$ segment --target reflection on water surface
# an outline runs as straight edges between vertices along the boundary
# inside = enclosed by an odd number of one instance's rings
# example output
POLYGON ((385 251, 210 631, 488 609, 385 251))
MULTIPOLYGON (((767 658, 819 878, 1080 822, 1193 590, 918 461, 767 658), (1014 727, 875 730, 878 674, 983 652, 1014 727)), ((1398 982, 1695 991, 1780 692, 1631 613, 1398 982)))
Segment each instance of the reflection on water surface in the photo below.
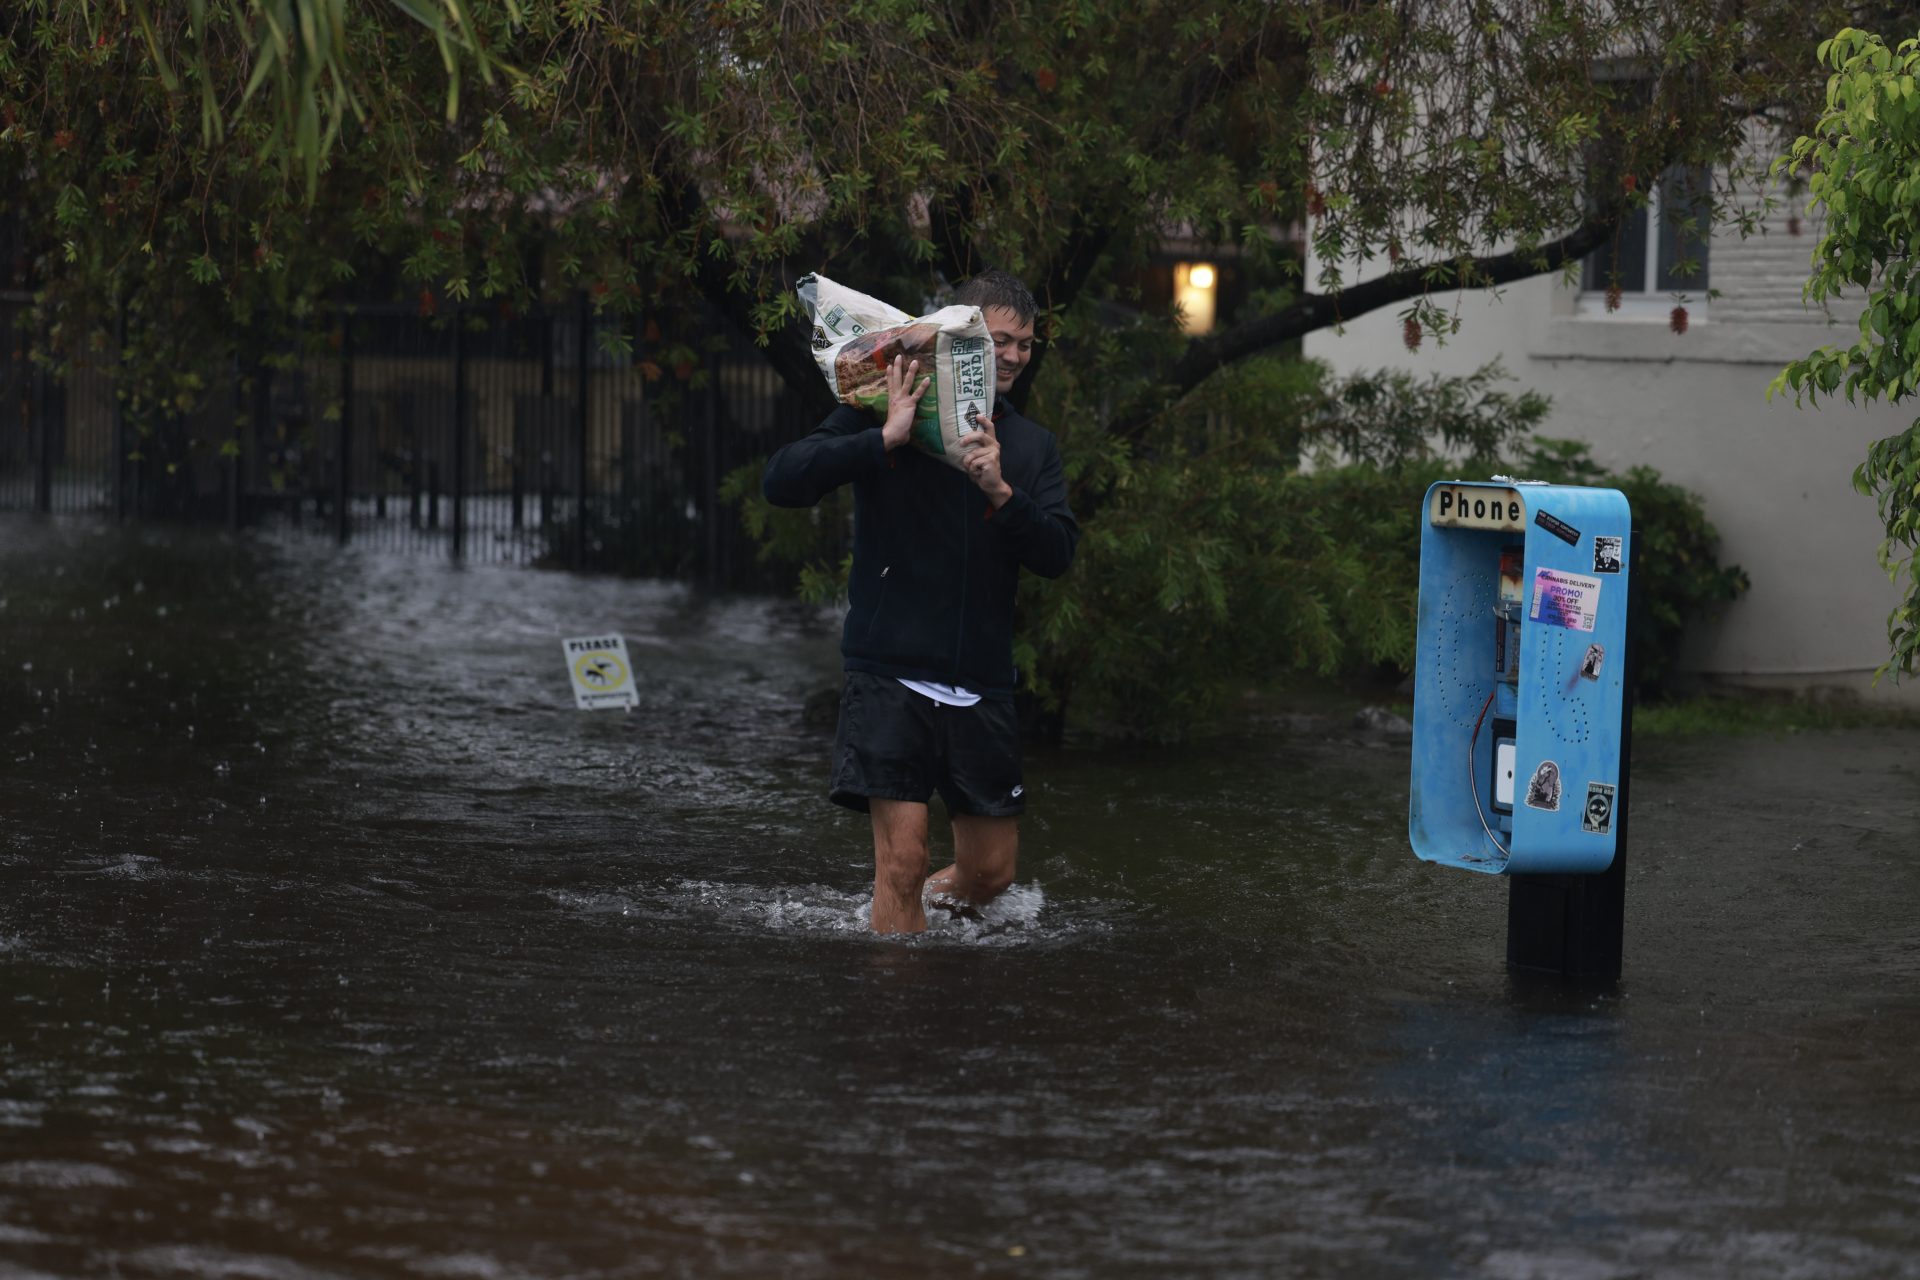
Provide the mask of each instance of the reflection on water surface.
POLYGON ((7 766, 0 882, 0 1273, 34 1276, 1540 1276, 1920 1276, 1920 1018, 1912 846, 1920 783, 1912 734, 1641 743, 1624 984, 1600 993, 1508 980, 1501 885, 1417 864, 1405 847, 1404 751, 1327 725, 1170 750, 1076 748, 1038 753, 1021 886, 982 921, 949 921, 906 945, 864 934, 867 857, 861 821, 823 802, 825 740, 800 709, 835 674, 834 620, 776 601, 702 599, 679 588, 14 520, 0 521, 0 695, 7 766), (572 711, 558 637, 617 628, 643 677, 633 713, 572 711))

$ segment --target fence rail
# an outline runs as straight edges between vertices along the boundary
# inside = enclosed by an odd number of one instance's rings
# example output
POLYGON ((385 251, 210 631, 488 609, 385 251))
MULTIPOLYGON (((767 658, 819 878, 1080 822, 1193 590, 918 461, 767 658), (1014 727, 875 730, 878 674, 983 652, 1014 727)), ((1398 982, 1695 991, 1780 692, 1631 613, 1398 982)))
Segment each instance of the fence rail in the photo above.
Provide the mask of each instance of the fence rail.
POLYGON ((600 339, 603 324, 584 303, 520 317, 470 311, 425 317, 392 307, 359 307, 336 314, 318 342, 248 368, 234 367, 194 409, 155 427, 131 425, 116 381, 114 352, 56 377, 33 359, 27 297, 0 293, 0 510, 98 514, 117 519, 173 518, 235 527, 279 524, 321 536, 467 560, 549 564, 676 578, 735 588, 769 585, 719 487, 726 473, 809 429, 794 398, 744 335, 732 334, 697 384, 652 363, 642 341, 631 356, 610 354, 600 339))

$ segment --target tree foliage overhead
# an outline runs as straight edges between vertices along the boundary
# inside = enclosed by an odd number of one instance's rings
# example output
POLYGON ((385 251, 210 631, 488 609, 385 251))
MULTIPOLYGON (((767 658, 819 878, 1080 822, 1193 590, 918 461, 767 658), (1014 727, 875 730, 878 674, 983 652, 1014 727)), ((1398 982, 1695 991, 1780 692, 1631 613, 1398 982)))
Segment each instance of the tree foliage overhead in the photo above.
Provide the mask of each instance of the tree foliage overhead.
POLYGON ((1455 0, 1451 2, 972 0, 669 0, 635 5, 599 0, 20 0, 0 16, 0 192, 36 257, 31 274, 67 344, 102 327, 113 299, 154 320, 162 341, 205 347, 209 327, 292 314, 331 291, 404 288, 424 309, 468 299, 519 300, 584 287, 602 308, 640 310, 700 296, 755 324, 798 392, 818 395, 787 286, 816 269, 907 299, 992 263, 1027 275, 1050 308, 1123 294, 1136 268, 1172 233, 1214 248, 1268 279, 1298 267, 1297 226, 1322 265, 1289 302, 1169 351, 1117 419, 1133 430, 1224 364, 1373 308, 1397 304, 1425 331, 1451 324, 1429 296, 1566 266, 1595 246, 1672 163, 1726 159, 1756 114, 1797 121, 1807 45, 1831 15, 1801 1, 1455 0))
MULTIPOLYGON (((1825 225, 1805 291, 1810 301, 1823 301, 1859 289, 1867 295, 1856 341, 1847 347, 1827 346, 1789 365, 1775 380, 1769 394, 1790 388, 1798 400, 1815 403, 1822 395, 1899 403, 1911 400, 1920 384, 1920 272, 1912 254, 1920 229, 1920 39, 1909 38, 1890 48, 1876 35, 1848 27, 1818 47, 1819 61, 1829 70, 1825 112, 1812 132, 1799 138, 1779 167, 1808 183, 1812 204, 1825 211, 1825 225)), ((1853 476, 1856 489, 1876 497, 1887 534, 1879 549, 1880 563, 1902 595, 1888 618, 1890 653, 1881 673, 1913 674, 1920 660, 1920 419, 1904 431, 1874 442, 1853 476)))

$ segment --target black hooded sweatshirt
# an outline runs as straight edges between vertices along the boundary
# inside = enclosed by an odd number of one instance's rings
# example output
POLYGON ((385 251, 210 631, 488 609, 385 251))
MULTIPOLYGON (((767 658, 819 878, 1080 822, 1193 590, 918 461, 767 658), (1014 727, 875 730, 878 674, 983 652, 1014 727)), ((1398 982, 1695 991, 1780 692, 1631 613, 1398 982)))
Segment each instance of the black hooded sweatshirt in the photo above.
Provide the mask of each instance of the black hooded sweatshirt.
POLYGON ((1004 405, 995 420, 1003 477, 1015 492, 998 511, 962 471, 906 445, 888 452, 875 416, 843 405, 811 433, 774 453, 763 475, 763 493, 776 506, 808 507, 849 481, 854 485, 855 523, 853 559, 842 645, 845 670, 957 685, 998 700, 1011 698, 1017 677, 1012 658, 1012 621, 1018 574, 1022 567, 1049 578, 1063 575, 1071 563, 1080 530, 1067 505, 1063 466, 1052 434, 1004 405))

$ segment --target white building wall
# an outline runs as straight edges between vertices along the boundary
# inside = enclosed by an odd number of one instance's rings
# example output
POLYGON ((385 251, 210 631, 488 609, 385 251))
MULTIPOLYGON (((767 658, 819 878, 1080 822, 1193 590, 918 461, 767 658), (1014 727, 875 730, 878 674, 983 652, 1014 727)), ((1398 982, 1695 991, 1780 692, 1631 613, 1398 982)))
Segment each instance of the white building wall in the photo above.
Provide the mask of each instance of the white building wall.
POLYGON ((1341 372, 1387 366, 1460 375, 1498 357, 1517 383, 1553 397, 1544 435, 1585 441, 1610 470, 1644 463, 1703 496, 1708 516, 1721 535, 1721 556, 1745 568, 1753 587, 1718 618, 1693 627, 1680 669, 1731 683, 1836 690, 1920 707, 1920 681, 1872 683, 1871 674, 1887 653, 1885 619, 1899 597, 1874 557, 1883 532, 1872 500, 1853 491, 1851 477, 1871 441, 1904 429, 1913 414, 1885 406, 1796 408, 1790 396, 1766 402, 1766 386, 1785 363, 1821 345, 1854 341, 1858 306, 1833 320, 1802 305, 1800 293, 1817 232, 1810 224, 1789 230, 1790 207, 1774 215, 1764 236, 1714 240, 1709 275, 1721 298, 1691 301, 1689 332, 1676 336, 1667 327, 1671 298, 1652 299, 1644 310, 1606 315, 1554 276, 1455 296, 1462 329, 1442 345, 1428 334, 1418 354, 1405 350, 1396 309, 1386 308, 1306 339, 1306 351, 1341 372))

